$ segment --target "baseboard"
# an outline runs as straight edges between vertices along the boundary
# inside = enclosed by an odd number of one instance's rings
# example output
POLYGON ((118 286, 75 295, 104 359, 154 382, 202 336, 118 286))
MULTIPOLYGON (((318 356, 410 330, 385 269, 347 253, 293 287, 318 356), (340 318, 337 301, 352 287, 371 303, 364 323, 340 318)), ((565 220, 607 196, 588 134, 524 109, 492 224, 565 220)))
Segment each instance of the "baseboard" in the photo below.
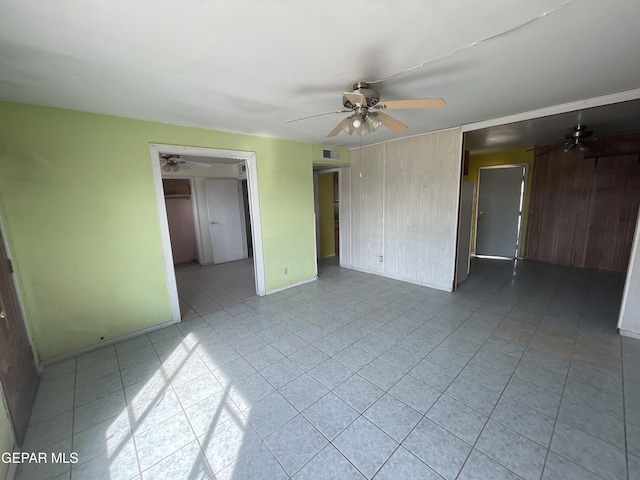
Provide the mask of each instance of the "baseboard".
POLYGON ((266 295, 272 294, 275 293, 282 291, 311 282, 317 280, 318 276, 314 276, 314 277, 303 280, 295 283, 274 289, 266 291, 266 295))
POLYGON ((337 255, 334 253, 332 254, 331 254, 320 257, 320 259, 324 259, 334 257, 337 255))
POLYGON ((172 320, 167 322, 149 327, 114 338, 101 343, 86 347, 45 361, 40 363, 43 369, 49 366, 80 355, 103 348, 103 347, 111 345, 158 330, 159 330, 181 322, 179 321, 172 320))
POLYGON ((452 287, 444 287, 440 285, 437 285, 421 282, 411 279, 406 278, 383 272, 378 272, 352 266, 353 265, 340 264, 340 267, 362 272, 383 277, 401 281, 437 290, 448 292, 452 292, 452 287))

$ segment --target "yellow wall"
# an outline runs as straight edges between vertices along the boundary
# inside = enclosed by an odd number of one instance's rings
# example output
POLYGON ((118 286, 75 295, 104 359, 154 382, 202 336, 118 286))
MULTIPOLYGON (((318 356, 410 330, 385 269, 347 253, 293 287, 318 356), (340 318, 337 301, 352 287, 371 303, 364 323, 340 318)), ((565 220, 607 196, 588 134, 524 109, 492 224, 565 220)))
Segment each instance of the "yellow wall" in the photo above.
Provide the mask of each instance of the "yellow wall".
POLYGON ((469 174, 463 176, 463 181, 472 182, 476 183, 476 197, 474 200, 474 207, 472 221, 472 251, 475 251, 476 218, 477 208, 478 183, 479 167, 514 164, 521 164, 525 163, 529 165, 527 175, 521 241, 520 256, 525 257, 525 244, 529 212, 529 205, 531 194, 534 152, 532 149, 526 148, 479 155, 472 155, 469 160, 469 174))
POLYGON ((334 215, 333 173, 318 174, 319 215, 320 258, 336 254, 335 253, 334 215))

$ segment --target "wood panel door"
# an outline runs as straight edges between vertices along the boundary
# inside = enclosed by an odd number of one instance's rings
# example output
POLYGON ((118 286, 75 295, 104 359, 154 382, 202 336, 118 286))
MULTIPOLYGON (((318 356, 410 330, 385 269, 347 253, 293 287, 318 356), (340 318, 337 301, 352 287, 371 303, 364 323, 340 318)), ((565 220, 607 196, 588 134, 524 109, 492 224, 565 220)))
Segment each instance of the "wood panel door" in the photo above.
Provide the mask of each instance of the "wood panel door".
POLYGON ((18 446, 23 443, 36 394, 39 380, 34 363, 34 359, 19 305, 16 291, 12 276, 12 267, 5 248, 4 239, 0 230, 0 380, 18 446))

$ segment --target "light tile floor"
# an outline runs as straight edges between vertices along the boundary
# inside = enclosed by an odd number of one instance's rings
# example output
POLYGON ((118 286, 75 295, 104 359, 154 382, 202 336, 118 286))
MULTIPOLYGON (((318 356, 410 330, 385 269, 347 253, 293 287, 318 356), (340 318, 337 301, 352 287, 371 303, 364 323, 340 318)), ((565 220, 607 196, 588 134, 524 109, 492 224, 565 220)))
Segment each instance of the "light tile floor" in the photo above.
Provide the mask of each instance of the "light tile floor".
POLYGON ((227 306, 252 298, 256 296, 253 258, 217 265, 201 267, 196 263, 178 264, 175 268, 182 318, 185 319, 195 315, 202 315, 223 309, 227 306))
MULTIPOLYGON (((474 273, 454 295, 340 268, 329 262, 323 263, 318 281, 265 297, 231 303, 212 313, 193 314, 179 324, 51 366, 44 372, 24 450, 78 453, 78 464, 25 464, 17 479, 293 479, 548 479, 640 479, 640 342, 616 335, 615 327, 623 280, 621 275, 532 263, 483 260, 475 263, 474 273)), ((194 276, 208 277, 209 273, 191 268, 179 272, 181 285, 194 276)))

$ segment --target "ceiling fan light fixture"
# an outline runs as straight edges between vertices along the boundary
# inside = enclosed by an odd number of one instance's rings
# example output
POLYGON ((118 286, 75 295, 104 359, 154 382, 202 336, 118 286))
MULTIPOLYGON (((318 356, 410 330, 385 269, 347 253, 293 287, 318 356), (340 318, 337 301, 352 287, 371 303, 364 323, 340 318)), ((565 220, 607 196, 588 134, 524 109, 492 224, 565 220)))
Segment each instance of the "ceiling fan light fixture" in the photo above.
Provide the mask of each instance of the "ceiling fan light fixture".
POLYGON ((355 131, 357 131, 362 128, 364 121, 364 117, 360 114, 356 114, 352 115, 350 123, 352 127, 355 131))
MULTIPOLYGON (((352 135, 354 130, 351 124, 351 121, 346 121, 342 126, 342 130, 346 133, 350 135, 352 135)), ((350 117, 346 117, 349 118, 350 120, 350 117)))
POLYGON ((378 118, 377 119, 377 114, 369 114, 366 119, 366 123, 372 132, 382 125, 382 121, 378 118))

